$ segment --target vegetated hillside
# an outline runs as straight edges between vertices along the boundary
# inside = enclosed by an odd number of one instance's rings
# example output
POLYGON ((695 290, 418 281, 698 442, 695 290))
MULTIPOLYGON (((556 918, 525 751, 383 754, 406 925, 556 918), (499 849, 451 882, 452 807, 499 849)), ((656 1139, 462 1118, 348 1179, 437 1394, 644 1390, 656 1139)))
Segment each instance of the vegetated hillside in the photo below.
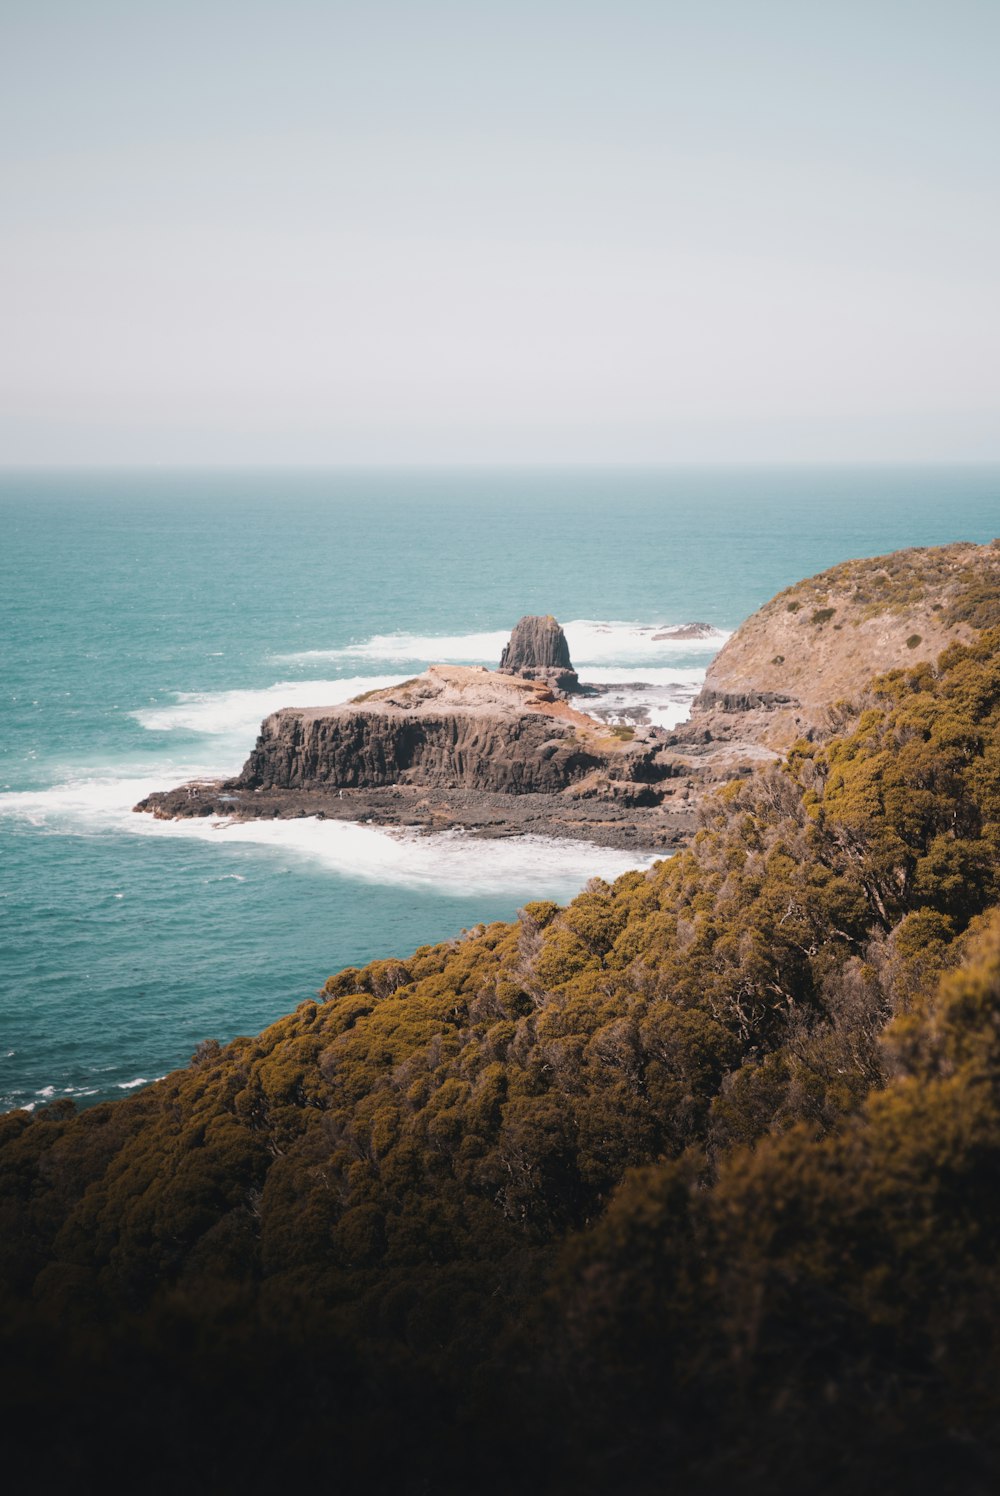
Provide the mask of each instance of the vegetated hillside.
POLYGON ((255 1038, 202 1046, 190 1067, 133 1098, 74 1115, 68 1106, 0 1118, 0 1229, 10 1442, 64 1480, 141 1478, 147 1489, 253 1490, 299 1482, 370 1491, 992 1491, 1000 1473, 1000 666, 997 629, 929 664, 877 680, 828 741, 797 744, 782 764, 729 786, 710 802, 694 845, 668 862, 586 890, 563 911, 546 902, 454 941, 331 977, 322 996, 255 1038))
POLYGON ((877 557, 847 561, 785 589, 750 617, 726 644, 709 667, 700 706, 710 708, 715 702, 767 699, 772 709, 762 737, 772 746, 785 748, 796 735, 825 722, 827 708, 842 696, 854 694, 860 680, 877 672, 931 660, 952 643, 972 643, 980 630, 1000 626, 1000 540, 988 545, 959 544, 904 550, 877 557))

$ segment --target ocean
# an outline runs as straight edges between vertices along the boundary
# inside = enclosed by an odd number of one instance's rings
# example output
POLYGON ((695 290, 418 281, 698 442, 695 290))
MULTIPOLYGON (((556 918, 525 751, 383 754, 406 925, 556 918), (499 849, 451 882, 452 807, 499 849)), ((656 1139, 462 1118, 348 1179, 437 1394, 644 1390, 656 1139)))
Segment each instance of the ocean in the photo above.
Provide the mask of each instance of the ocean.
POLYGON ((908 546, 993 538, 1000 530, 1000 469, 746 470, 6 474, 0 489, 0 1111, 71 1096, 81 1105, 124 1094, 186 1061, 200 1040, 255 1032, 316 992, 331 971, 454 936, 482 921, 508 918, 530 898, 568 899, 592 876, 614 877, 636 860, 624 852, 538 838, 489 843, 458 834, 435 838, 316 820, 222 826, 204 822, 161 823, 130 809, 148 790, 239 769, 264 714, 284 704, 331 704, 441 661, 495 664, 510 628, 523 613, 554 613, 566 627, 574 662, 584 679, 628 684, 621 703, 642 702, 655 722, 681 721, 713 652, 731 630, 778 589, 838 561, 908 546), (711 623, 714 637, 688 645, 653 638, 665 625, 711 623))

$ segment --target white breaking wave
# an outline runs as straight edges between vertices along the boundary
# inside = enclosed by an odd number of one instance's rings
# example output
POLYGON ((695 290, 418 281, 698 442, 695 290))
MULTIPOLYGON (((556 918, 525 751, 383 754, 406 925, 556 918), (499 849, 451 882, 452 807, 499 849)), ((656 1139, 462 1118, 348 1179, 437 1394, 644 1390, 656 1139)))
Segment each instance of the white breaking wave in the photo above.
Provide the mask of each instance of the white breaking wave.
POLYGON ((339 704, 367 691, 392 685, 402 678, 398 672, 392 675, 354 677, 330 680, 279 681, 265 688, 193 693, 175 693, 174 703, 136 710, 131 715, 146 729, 157 732, 186 731, 205 735, 239 737, 253 741, 264 718, 283 707, 331 706, 339 704))
POLYGON ((713 627, 706 637, 694 639, 664 637, 675 625, 579 620, 564 626, 574 666, 580 674, 588 666, 613 666, 618 670, 623 664, 654 667, 659 663, 667 664, 681 653, 694 653, 710 659, 730 635, 713 627))
POLYGON ((206 819, 163 821, 140 815, 136 830, 158 836, 185 836, 222 847, 258 847, 304 859, 349 879, 456 895, 497 893, 520 898, 548 896, 564 899, 574 896, 588 879, 597 875, 610 880, 633 868, 651 866, 657 857, 574 841, 534 836, 487 840, 457 829, 433 834, 312 818, 258 821, 213 821, 206 819))
MULTIPOLYGON (((31 1112, 56 1100, 69 1099, 75 1100, 88 1098, 100 1095, 102 1086, 92 1084, 60 1086, 50 1084, 31 1091, 25 1089, 0 1096, 0 1111, 18 1109, 31 1112)), ((163 1075, 151 1078, 139 1077, 129 1081, 105 1084, 103 1090, 113 1089, 123 1091, 128 1091, 152 1084, 157 1080, 164 1079, 163 1075)))
POLYGON ((108 830, 132 829, 131 820, 148 819, 132 814, 132 806, 156 789, 163 789, 167 783, 212 777, 201 769, 192 766, 161 768, 141 776, 108 775, 99 777, 73 778, 47 789, 0 793, 0 815, 24 821, 39 828, 57 832, 90 832, 108 830))
POLYGON ((316 661, 356 661, 447 663, 496 663, 509 637, 509 631, 491 631, 461 635, 420 635, 403 632, 376 635, 367 640, 338 648, 316 649, 273 655, 274 660, 285 663, 306 663, 316 661))
POLYGON ((132 806, 164 782, 161 772, 156 778, 80 779, 45 790, 0 794, 0 815, 16 817, 52 834, 124 834, 197 840, 221 851, 258 852, 312 863, 346 879, 442 892, 451 895, 500 893, 517 899, 538 897, 571 898, 591 876, 612 879, 630 868, 650 865, 656 858, 575 841, 529 836, 490 840, 459 831, 431 834, 316 818, 264 821, 231 821, 210 819, 159 820, 150 815, 133 813, 132 806))
MULTIPOLYGON (((680 652, 713 655, 730 634, 714 628, 703 639, 658 638, 679 625, 613 621, 575 620, 563 625, 575 669, 581 672, 586 665, 635 666, 668 662, 680 652)), ((496 664, 509 637, 509 629, 440 636, 400 632, 376 635, 345 647, 309 650, 273 656, 276 661, 298 664, 319 661, 360 661, 442 663, 475 663, 496 664)))
POLYGON ((583 683, 606 687, 601 694, 595 697, 575 696, 570 699, 576 709, 607 721, 637 721, 671 730, 689 717, 691 705, 704 682, 705 668, 644 668, 640 666, 634 671, 635 679, 629 679, 630 672, 622 667, 595 667, 581 669, 583 683), (642 715, 635 714, 638 707, 642 715))

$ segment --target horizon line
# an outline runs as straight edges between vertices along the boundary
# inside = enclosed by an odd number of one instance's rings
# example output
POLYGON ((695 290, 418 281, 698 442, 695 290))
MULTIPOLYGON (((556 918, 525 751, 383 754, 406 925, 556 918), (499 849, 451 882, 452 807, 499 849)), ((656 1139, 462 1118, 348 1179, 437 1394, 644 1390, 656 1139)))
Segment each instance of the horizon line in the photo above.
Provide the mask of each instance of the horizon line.
POLYGON ((593 461, 584 459, 356 461, 303 462, 287 461, 264 462, 108 461, 0 463, 0 477, 88 474, 107 476, 134 474, 301 474, 330 475, 340 473, 433 473, 644 472, 648 473, 711 470, 856 470, 893 469, 925 470, 963 468, 1000 469, 1000 455, 993 457, 877 458, 782 458, 667 460, 613 460, 593 461))

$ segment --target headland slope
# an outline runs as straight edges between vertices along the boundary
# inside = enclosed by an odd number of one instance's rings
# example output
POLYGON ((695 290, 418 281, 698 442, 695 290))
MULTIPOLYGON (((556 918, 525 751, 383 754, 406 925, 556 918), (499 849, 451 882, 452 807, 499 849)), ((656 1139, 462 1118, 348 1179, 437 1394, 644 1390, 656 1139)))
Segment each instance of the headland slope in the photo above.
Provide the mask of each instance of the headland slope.
POLYGON ((1000 544, 919 548, 844 563, 784 590, 746 621, 713 660, 688 722, 672 731, 646 726, 609 725, 581 708, 590 704, 571 662, 563 630, 551 616, 521 619, 496 669, 435 665, 420 677, 334 707, 288 708, 268 716, 243 771, 230 780, 196 782, 151 795, 136 808, 163 817, 209 816, 242 818, 317 816, 437 829, 460 827, 488 837, 536 832, 629 847, 670 848, 687 842, 697 825, 699 802, 716 786, 773 759, 798 738, 812 739, 851 718, 873 674, 934 659, 948 645, 972 642, 982 629, 1000 622, 1000 544))

